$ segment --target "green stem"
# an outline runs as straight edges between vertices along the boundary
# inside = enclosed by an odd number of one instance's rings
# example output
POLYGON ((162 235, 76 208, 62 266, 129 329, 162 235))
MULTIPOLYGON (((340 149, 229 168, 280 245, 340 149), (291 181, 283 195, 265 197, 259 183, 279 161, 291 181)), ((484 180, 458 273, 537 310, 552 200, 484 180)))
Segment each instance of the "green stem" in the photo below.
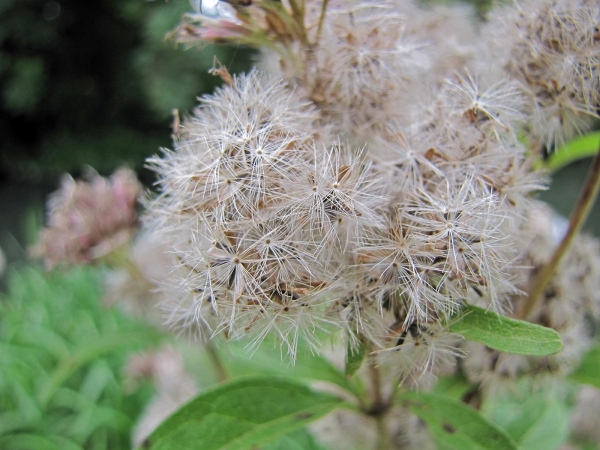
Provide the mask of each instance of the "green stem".
POLYGON ((389 439, 389 435, 386 422, 386 415, 379 415, 375 417, 377 428, 377 437, 376 450, 390 450, 391 446, 389 439))
POLYGON ((371 385, 371 398, 373 406, 378 406, 383 404, 383 398, 381 382, 381 378, 379 369, 376 365, 373 360, 369 359, 368 364, 370 381, 371 385))
POLYGON ((213 341, 208 340, 205 344, 205 348, 213 366, 218 382, 222 382, 226 381, 229 377, 226 370, 216 349, 212 342, 213 341))
POLYGON ((389 450, 391 446, 389 439, 389 433, 387 428, 386 419, 387 413, 389 409, 389 401, 384 400, 382 388, 381 377, 379 369, 373 360, 369 359, 368 364, 370 383, 371 381, 371 405, 368 414, 372 416, 375 419, 377 427, 377 437, 376 450, 389 450))
POLYGON ((575 237, 585 222, 594 203, 600 188, 600 149, 594 158, 583 187, 580 193, 576 204, 570 216, 568 229, 565 235, 549 261, 538 273, 534 279, 532 285, 527 302, 517 315, 518 319, 527 319, 539 302, 548 283, 551 279, 562 258, 570 247, 575 237))

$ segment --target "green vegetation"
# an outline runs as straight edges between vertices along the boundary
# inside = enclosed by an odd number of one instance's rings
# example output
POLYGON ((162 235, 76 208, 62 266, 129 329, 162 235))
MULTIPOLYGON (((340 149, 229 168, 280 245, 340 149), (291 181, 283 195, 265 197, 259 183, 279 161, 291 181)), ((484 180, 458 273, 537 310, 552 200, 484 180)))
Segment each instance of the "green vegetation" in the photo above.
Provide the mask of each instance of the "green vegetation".
POLYGON ((0 302, 0 448, 8 450, 34 449, 130 449, 130 432, 153 392, 148 384, 131 393, 125 392, 122 384, 123 378, 122 369, 127 355, 158 343, 162 336, 158 331, 113 309, 109 310, 101 305, 99 288, 100 272, 96 269, 76 269, 66 274, 56 273, 49 275, 31 267, 9 276, 9 292, 0 302))

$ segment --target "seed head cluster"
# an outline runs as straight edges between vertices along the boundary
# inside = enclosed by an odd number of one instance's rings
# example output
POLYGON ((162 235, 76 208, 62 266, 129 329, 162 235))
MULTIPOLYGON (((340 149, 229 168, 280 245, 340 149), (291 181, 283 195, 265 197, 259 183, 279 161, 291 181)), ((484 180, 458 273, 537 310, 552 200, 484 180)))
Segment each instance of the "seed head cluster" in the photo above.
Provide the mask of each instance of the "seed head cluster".
POLYGON ((495 56, 504 61, 505 70, 521 83, 529 100, 531 119, 529 131, 533 140, 551 149, 580 132, 588 129, 594 118, 598 118, 600 102, 600 6, 596 0, 531 0, 526 2, 519 2, 518 7, 505 8, 490 16, 489 33, 495 40, 495 56))
MULTIPOLYGON (((510 60, 488 56, 498 50, 470 18, 464 9, 438 8, 431 13, 404 2, 379 1, 352 3, 332 0, 323 17, 319 4, 307 3, 303 32, 276 28, 277 17, 268 12, 261 32, 249 18, 259 15, 260 1, 235 19, 209 20, 185 27, 188 43, 193 35, 222 36, 225 29, 250 41, 265 37, 274 41, 258 70, 234 77, 212 95, 203 97, 193 115, 183 122, 172 149, 148 160, 158 177, 159 195, 147 201, 147 224, 167 239, 176 263, 165 287, 171 294, 162 304, 171 326, 194 330, 206 339, 221 333, 232 339, 244 338, 252 349, 271 332, 280 338, 282 352, 294 360, 301 340, 316 353, 323 348, 324 337, 339 332, 352 347, 366 342, 372 354, 382 363, 389 361, 402 378, 453 365, 462 354, 457 337, 448 331, 447 323, 464 302, 507 313, 525 288, 520 269, 533 263, 524 247, 533 192, 545 188, 544 176, 535 170, 521 135, 542 130, 539 112, 556 111, 547 102, 568 97, 570 113, 594 114, 598 99, 597 39, 581 21, 598 13, 591 2, 552 2, 535 0, 512 12, 520 36, 509 41, 510 60), (545 66, 558 67, 557 59, 577 48, 588 53, 579 66, 578 79, 541 74, 545 66), (562 17, 551 22, 548 15, 528 12, 543 7, 562 17), (455 35, 424 31, 434 23, 455 35), (577 24, 565 24, 565 17, 577 17, 577 24), (548 53, 532 63, 533 54, 548 53), (557 44, 548 44, 551 35, 556 34, 557 44), (587 8, 585 13, 571 11, 580 6, 587 8)), ((508 12, 499 23, 509 27, 508 12)))

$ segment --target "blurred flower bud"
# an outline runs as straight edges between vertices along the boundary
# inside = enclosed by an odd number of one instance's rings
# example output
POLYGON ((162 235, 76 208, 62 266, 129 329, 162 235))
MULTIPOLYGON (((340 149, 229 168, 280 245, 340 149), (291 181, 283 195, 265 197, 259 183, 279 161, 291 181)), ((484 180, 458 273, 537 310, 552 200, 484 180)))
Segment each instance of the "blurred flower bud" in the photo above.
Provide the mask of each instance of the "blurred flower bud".
POLYGON ((134 172, 125 168, 117 170, 110 178, 105 178, 92 171, 87 175, 87 181, 76 181, 68 175, 64 176, 59 190, 53 193, 48 201, 48 211, 47 224, 40 234, 39 242, 32 250, 32 256, 43 259, 46 267, 51 268, 59 264, 74 264, 89 263, 111 252, 128 241, 137 226, 137 217, 136 204, 142 188, 134 172))

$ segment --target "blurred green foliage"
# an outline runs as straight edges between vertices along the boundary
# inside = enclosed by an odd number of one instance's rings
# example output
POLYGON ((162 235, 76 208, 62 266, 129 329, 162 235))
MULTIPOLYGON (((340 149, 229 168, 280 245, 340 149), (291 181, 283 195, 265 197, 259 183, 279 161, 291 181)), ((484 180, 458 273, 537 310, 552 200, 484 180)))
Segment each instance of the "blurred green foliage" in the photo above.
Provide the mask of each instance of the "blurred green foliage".
POLYGON ((162 338, 159 332, 148 325, 114 310, 105 309, 100 302, 100 271, 92 268, 75 269, 66 274, 45 274, 32 267, 10 274, 8 281, 8 295, 0 299, 0 446, 3 450, 130 449, 130 430, 152 394, 149 384, 130 394, 122 388, 122 369, 127 354, 157 344, 162 338))
POLYGON ((159 146, 170 146, 171 111, 175 108, 188 113, 194 106, 197 96, 213 90, 220 80, 208 74, 215 55, 234 72, 247 69, 250 61, 247 49, 218 47, 184 49, 165 39, 165 35, 177 25, 182 14, 191 10, 188 0, 98 0, 91 2, 72 0, 3 0, 0 4, 0 170, 6 175, 19 179, 54 182, 60 172, 76 172, 88 163, 103 173, 111 172, 118 165, 125 163, 138 169, 142 167, 144 158, 158 151, 159 146))

